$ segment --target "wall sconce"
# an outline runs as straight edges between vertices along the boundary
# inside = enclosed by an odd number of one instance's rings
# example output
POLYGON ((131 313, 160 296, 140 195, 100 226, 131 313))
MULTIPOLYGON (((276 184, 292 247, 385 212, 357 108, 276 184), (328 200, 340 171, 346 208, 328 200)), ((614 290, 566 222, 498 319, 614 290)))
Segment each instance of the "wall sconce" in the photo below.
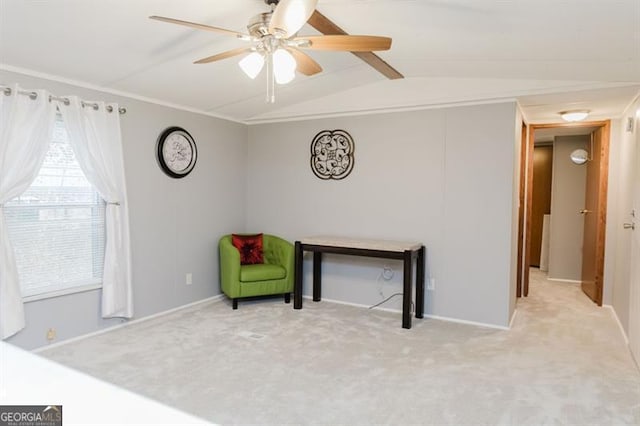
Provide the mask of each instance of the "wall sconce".
POLYGON ((570 158, 573 163, 577 165, 581 165, 586 163, 589 159, 589 154, 587 150, 583 149, 577 149, 570 153, 570 158))

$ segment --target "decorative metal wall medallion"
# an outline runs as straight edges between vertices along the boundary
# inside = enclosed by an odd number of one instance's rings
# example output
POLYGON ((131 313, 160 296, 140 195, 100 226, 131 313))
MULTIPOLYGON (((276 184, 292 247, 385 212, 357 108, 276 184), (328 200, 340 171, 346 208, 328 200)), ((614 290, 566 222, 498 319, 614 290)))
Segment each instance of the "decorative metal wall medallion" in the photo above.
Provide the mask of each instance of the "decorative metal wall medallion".
POLYGON ((310 162, 312 170, 317 177, 324 180, 332 179, 337 180, 343 179, 349 175, 353 168, 354 164, 354 142, 351 136, 345 130, 325 130, 318 133, 314 138, 311 144, 311 157, 310 162))

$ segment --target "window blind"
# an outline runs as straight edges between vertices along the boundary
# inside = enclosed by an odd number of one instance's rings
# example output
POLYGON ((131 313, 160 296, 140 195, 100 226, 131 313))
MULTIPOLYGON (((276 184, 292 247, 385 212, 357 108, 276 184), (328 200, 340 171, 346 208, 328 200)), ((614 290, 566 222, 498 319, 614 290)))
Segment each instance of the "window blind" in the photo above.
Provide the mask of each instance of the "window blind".
POLYGON ((105 203, 91 184, 87 181, 75 157, 62 119, 58 116, 49 149, 39 174, 30 188, 18 197, 5 204, 4 209, 9 231, 9 236, 14 250, 23 297, 33 296, 101 283, 103 268, 105 240, 105 203))

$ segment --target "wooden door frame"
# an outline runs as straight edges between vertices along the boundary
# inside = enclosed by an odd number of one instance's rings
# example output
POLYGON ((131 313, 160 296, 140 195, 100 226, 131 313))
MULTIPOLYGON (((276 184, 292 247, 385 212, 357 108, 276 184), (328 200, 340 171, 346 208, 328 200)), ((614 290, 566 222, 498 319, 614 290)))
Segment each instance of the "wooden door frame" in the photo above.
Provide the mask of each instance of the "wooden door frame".
POLYGON ((526 171, 525 162, 527 158, 527 125, 523 121, 521 132, 520 163, 519 196, 518 200, 519 204, 518 213, 518 235, 517 258, 517 278, 516 297, 522 297, 523 272, 524 246, 524 228, 525 206, 525 185, 526 171))
MULTIPOLYGON (((524 218, 524 242, 518 242, 524 245, 524 259, 518 259, 519 274, 518 281, 522 286, 522 290, 517 292, 527 298, 529 291, 529 268, 531 253, 530 249, 531 233, 533 185, 533 154, 535 139, 535 131, 539 129, 560 128, 603 127, 602 154, 602 173, 604 177, 599 186, 598 202, 600 214, 597 223, 596 270, 596 283, 599 295, 596 302, 598 306, 602 306, 603 292, 606 228, 606 219, 608 183, 609 148, 611 125, 610 119, 602 121, 595 121, 574 123, 528 124, 526 143, 526 173, 521 170, 521 177, 524 173, 526 180, 524 189, 521 181, 520 193, 526 200, 524 218)), ((524 161, 521 161, 521 168, 525 165, 524 161)))

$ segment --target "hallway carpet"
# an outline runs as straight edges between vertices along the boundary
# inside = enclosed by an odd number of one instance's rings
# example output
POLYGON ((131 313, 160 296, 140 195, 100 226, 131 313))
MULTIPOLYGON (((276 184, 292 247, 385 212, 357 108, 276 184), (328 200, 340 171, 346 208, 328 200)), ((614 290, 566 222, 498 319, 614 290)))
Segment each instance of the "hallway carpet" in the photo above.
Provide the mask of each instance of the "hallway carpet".
POLYGON ((225 302, 206 303, 141 323, 44 351, 41 355, 211 421, 224 424, 276 424, 501 425, 640 425, 640 375, 610 310, 596 307, 576 285, 548 282, 539 271, 533 270, 530 296, 518 302, 518 311, 512 330, 505 331, 430 319, 415 320, 412 330, 401 329, 399 314, 305 300, 304 310, 296 311, 278 299, 242 303, 236 312, 225 302))

